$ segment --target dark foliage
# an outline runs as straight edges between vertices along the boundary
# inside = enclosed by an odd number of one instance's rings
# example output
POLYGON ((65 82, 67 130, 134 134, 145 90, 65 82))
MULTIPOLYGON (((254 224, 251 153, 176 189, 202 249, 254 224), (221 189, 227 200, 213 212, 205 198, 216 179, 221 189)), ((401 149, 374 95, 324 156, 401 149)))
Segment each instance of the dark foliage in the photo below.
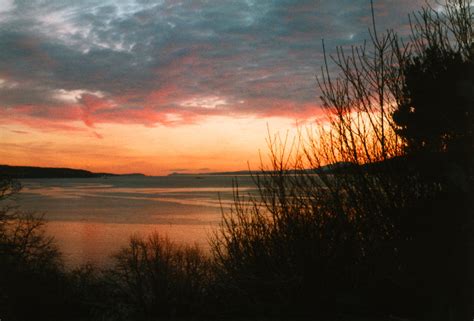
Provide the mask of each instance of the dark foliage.
POLYGON ((348 55, 339 47, 333 61, 341 71, 340 78, 333 78, 326 63, 320 83, 323 103, 328 113, 328 122, 291 144, 279 138, 269 138, 269 165, 262 164, 260 173, 252 172, 258 190, 256 194, 242 195, 236 185, 232 210, 224 214, 221 228, 211 240, 211 257, 195 247, 179 246, 155 234, 148 238, 133 237, 128 245, 117 254, 111 269, 98 271, 88 266, 67 272, 62 268, 58 251, 51 239, 43 234, 41 216, 23 213, 10 201, 19 190, 19 184, 5 178, 0 184, 0 276, 0 317, 10 320, 62 320, 66 319, 137 320, 195 317, 245 317, 349 319, 360 316, 378 319, 403 317, 412 320, 471 320, 473 314, 473 199, 473 44, 471 3, 466 0, 448 0, 443 14, 429 7, 414 17, 412 41, 406 46, 392 30, 380 36, 374 28, 371 34, 371 48, 354 46, 348 55))
POLYGON ((63 288, 64 280, 61 271, 59 253, 49 237, 45 236, 42 227, 44 223, 41 217, 37 215, 20 211, 15 204, 13 199, 20 189, 18 182, 5 178, 0 181, 0 276, 0 309, 2 313, 2 318, 14 320, 31 318, 42 319, 56 318, 58 312, 57 305, 64 304, 63 288))
POLYGON ((426 320, 470 320, 472 313, 472 212, 472 153, 472 80, 472 17, 469 1, 447 1, 444 15, 429 7, 414 16, 413 42, 405 45, 392 30, 380 36, 374 28, 371 34, 372 51, 365 46, 352 48, 348 55, 340 48, 333 60, 341 72, 340 78, 334 78, 325 67, 320 84, 323 102, 329 113, 330 126, 323 126, 316 134, 301 138, 289 147, 286 140, 270 139, 270 164, 254 177, 259 190, 258 196, 242 196, 236 191, 234 208, 225 215, 222 229, 214 240, 214 251, 221 277, 241 300, 229 300, 237 303, 235 310, 264 315, 317 315, 322 318, 336 314, 393 315, 426 320), (303 170, 331 163, 345 163, 354 164, 348 170, 329 175, 316 171, 303 170))
POLYGON ((472 152, 473 148, 474 106, 474 52, 466 58, 459 52, 446 51, 441 48, 427 48, 423 56, 416 56, 407 63, 404 68, 405 77, 404 92, 406 103, 399 106, 393 117, 399 128, 399 134, 406 139, 409 152, 421 151, 440 152, 461 153, 472 152))
POLYGON ((105 273, 105 279, 110 289, 109 308, 105 311, 109 313, 120 309, 123 317, 129 317, 133 319, 168 317, 176 317, 204 315, 209 307, 209 300, 212 294, 208 292, 210 284, 212 271, 209 257, 205 256, 199 248, 188 246, 180 246, 173 243, 166 238, 161 237, 157 234, 153 234, 147 238, 132 237, 128 247, 123 248, 114 258, 115 262, 113 268, 105 273))

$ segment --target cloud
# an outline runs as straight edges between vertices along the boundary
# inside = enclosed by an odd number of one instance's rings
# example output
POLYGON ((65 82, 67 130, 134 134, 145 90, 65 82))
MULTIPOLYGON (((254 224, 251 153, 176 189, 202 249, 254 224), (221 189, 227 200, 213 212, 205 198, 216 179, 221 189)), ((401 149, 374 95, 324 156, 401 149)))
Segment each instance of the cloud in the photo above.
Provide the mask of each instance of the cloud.
POLYGON ((14 0, 0 0, 0 15, 7 13, 12 10, 14 9, 15 5, 14 0))
POLYGON ((11 130, 11 132, 18 134, 24 134, 22 135, 29 134, 29 132, 20 130, 11 130))
MULTIPOLYGON (((315 77, 322 63, 321 39, 325 37, 328 48, 360 42, 366 35, 370 22, 369 0, 308 1, 279 0, 275 1, 200 1, 178 2, 174 1, 88 0, 74 2, 55 0, 31 1, 10 1, 2 0, 0 6, 0 112, 5 118, 3 122, 35 123, 57 129, 74 127, 69 122, 80 121, 91 128, 100 123, 135 123, 151 126, 159 125, 174 126, 196 122, 208 116, 221 115, 252 115, 258 117, 282 116, 296 118, 307 118, 318 113, 317 91, 315 77)), ((419 7, 422 1, 402 1, 377 0, 375 8, 381 30, 405 25, 407 13, 419 7)))

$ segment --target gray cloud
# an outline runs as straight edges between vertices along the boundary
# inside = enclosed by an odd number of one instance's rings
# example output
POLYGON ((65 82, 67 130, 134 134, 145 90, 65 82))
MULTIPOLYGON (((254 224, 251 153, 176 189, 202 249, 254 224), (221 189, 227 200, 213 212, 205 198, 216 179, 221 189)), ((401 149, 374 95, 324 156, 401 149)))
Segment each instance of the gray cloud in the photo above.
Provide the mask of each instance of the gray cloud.
MULTIPOLYGON (((186 2, 164 1, 92 1, 17 0, 8 10, 0 13, 0 80, 0 108, 31 105, 31 117, 47 117, 58 109, 67 110, 56 114, 59 119, 71 110, 78 115, 76 108, 84 108, 83 94, 95 95, 103 101, 94 103, 102 108, 86 106, 86 112, 93 114, 94 121, 115 122, 124 117, 139 123, 165 122, 166 117, 152 116, 161 113, 174 113, 182 116, 183 121, 197 119, 191 115, 222 114, 305 115, 310 105, 317 105, 315 77, 322 62, 321 39, 325 37, 328 48, 360 42, 367 34, 369 11, 369 0, 339 0, 211 1, 199 0, 186 2), (223 102, 209 109, 208 100, 220 98, 223 102)), ((417 8, 421 1, 402 1, 380 0, 375 2, 380 29, 404 26, 407 13, 417 8)))

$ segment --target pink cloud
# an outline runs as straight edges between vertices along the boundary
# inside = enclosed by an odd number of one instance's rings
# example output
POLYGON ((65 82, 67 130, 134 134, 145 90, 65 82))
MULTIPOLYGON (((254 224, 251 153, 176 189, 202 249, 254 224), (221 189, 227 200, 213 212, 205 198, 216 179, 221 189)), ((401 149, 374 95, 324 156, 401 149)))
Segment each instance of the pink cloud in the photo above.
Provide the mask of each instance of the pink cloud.
POLYGON ((115 108, 113 102, 108 99, 104 99, 95 95, 87 94, 82 94, 79 102, 82 107, 82 119, 85 124, 90 127, 94 127, 94 123, 96 118, 96 114, 99 112, 115 108))
MULTIPOLYGON (((140 124, 150 127, 158 125, 173 126, 195 123, 208 116, 241 116, 250 115, 263 118, 272 117, 284 117, 298 119, 311 119, 321 114, 321 108, 318 104, 309 102, 297 102, 287 99, 248 98, 241 102, 234 100, 227 102, 223 105, 218 105, 214 108, 192 107, 179 106, 171 97, 178 93, 177 89, 171 86, 162 90, 152 92, 145 97, 141 106, 133 107, 124 106, 119 102, 130 101, 131 95, 114 98, 103 98, 88 94, 83 94, 78 104, 55 106, 46 106, 24 105, 13 106, 0 111, 1 118, 0 123, 16 123, 46 130, 73 131, 86 130, 72 123, 76 121, 82 121, 87 127, 94 128, 96 124, 114 123, 119 124, 140 124)), ((260 85, 263 91, 277 85, 271 82, 260 85)), ((198 97, 198 94, 186 97, 190 99, 198 97)), ((97 132, 93 132, 96 137, 101 138, 97 132)))

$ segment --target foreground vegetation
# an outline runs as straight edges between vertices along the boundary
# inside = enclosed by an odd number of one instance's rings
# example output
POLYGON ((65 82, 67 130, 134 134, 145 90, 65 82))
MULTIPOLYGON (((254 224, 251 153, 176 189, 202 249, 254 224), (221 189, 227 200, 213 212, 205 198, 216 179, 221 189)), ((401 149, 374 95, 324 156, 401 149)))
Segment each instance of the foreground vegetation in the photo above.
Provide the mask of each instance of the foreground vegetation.
POLYGON ((348 54, 340 48, 332 59, 341 72, 338 78, 328 72, 329 58, 320 76, 321 98, 328 113, 327 121, 290 142, 277 136, 269 138, 269 162, 262 162, 261 173, 254 175, 258 196, 241 195, 236 187, 233 208, 223 215, 222 226, 211 239, 211 255, 206 255, 198 248, 177 245, 158 235, 131 239, 129 245, 114 256, 114 265, 108 270, 95 270, 88 266, 72 271, 65 270, 52 240, 42 233, 42 219, 22 212, 10 203, 19 187, 13 180, 2 180, 0 199, 4 204, 0 216, 1 275, 0 284, 0 318, 7 320, 63 320, 67 319, 128 320, 171 318, 307 318, 325 320, 353 320, 359 318, 425 320, 471 320, 473 313, 473 217, 473 125, 474 51, 473 15, 469 1, 450 0, 441 11, 428 8, 413 16, 412 40, 404 44, 393 30, 381 35, 372 29, 371 47, 355 47, 348 54), (331 174, 316 169, 325 164, 335 164, 331 174))

